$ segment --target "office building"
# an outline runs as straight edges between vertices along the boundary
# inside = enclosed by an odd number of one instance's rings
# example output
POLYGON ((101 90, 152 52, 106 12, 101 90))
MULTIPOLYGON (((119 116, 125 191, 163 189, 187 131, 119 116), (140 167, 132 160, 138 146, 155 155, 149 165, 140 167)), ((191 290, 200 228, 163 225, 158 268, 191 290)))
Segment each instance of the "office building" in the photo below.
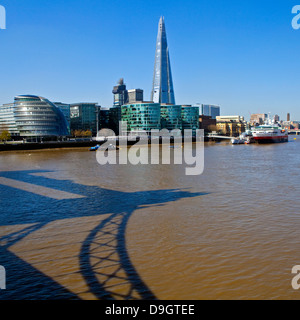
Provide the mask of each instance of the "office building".
POLYGON ((160 129, 161 127, 160 104, 151 102, 142 102, 142 103, 123 105, 121 108, 121 119, 123 122, 127 122, 127 131, 133 133, 137 133, 141 131, 145 131, 148 133, 150 133, 152 129, 160 129))
POLYGON ((177 105, 174 105, 162 104, 160 109, 161 113, 161 128, 170 130, 170 131, 174 129, 178 129, 182 130, 182 121, 181 106, 177 105))
POLYGON ((159 23, 158 33, 156 47, 155 61, 153 81, 151 100, 155 103, 166 103, 175 104, 175 98, 173 84, 171 68, 170 62, 169 51, 167 40, 165 24, 163 16, 161 17, 159 23))
POLYGON ((91 131, 94 137, 97 133, 99 128, 100 128, 99 124, 100 116, 100 106, 96 103, 75 103, 70 105, 71 131, 79 130, 82 131, 91 131))
POLYGON ((68 124, 68 129, 70 135, 71 120, 70 113, 70 104, 63 103, 59 102, 53 102, 62 112, 68 124))
POLYGON ((115 106, 109 109, 108 120, 109 124, 108 127, 115 132, 116 135, 118 135, 119 131, 119 124, 121 120, 121 106, 115 106))
POLYGON ((99 128, 102 129, 106 129, 110 128, 110 110, 109 108, 103 108, 101 107, 100 111, 99 128))
POLYGON ((127 103, 128 101, 128 92, 124 83, 124 79, 122 77, 119 81, 117 86, 114 86, 113 91, 112 90, 114 97, 114 101, 113 105, 116 106, 121 106, 127 103))
POLYGON ((220 107, 218 106, 212 105, 208 105, 202 104, 200 108, 200 115, 207 116, 211 117, 212 119, 216 119, 217 116, 220 116, 220 107))
POLYGON ((143 102, 144 100, 143 94, 143 90, 141 89, 132 89, 127 91, 128 100, 127 103, 130 104, 137 102, 143 102))
POLYGON ((197 107, 189 105, 182 105, 181 108, 182 126, 182 130, 192 129, 195 133, 195 130, 199 129, 199 107, 197 107))
POLYGON ((279 115, 275 115, 273 118, 273 122, 275 123, 279 123, 280 122, 280 118, 279 115))
POLYGON ((127 132, 136 133, 142 130, 150 133, 152 129, 160 130, 163 129, 171 130, 178 129, 182 131, 187 130, 192 130, 194 135, 199 126, 199 108, 189 105, 180 106, 182 105, 161 104, 150 102, 142 102, 133 104, 123 105, 121 108, 121 121, 127 122, 127 132))
POLYGON ((212 131, 217 131, 216 124, 216 119, 214 119, 210 116, 200 115, 199 118, 199 129, 202 129, 206 132, 204 133, 214 132, 212 131))
POLYGON ((144 100, 144 93, 142 89, 135 89, 127 90, 125 83, 124 85, 124 80, 125 79, 121 78, 117 86, 114 86, 113 91, 114 99, 113 106, 115 107, 119 106, 119 107, 126 104, 133 104, 137 102, 143 102, 144 100))
POLYGON ((253 126, 265 124, 266 120, 268 119, 268 115, 266 114, 252 114, 250 120, 250 124, 253 126))

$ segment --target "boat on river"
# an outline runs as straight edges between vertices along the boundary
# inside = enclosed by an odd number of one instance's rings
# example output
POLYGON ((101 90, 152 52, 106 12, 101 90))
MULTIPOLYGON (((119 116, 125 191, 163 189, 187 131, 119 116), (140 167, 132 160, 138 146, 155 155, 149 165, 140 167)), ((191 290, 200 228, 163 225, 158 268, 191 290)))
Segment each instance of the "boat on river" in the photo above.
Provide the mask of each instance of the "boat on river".
POLYGON ((252 129, 252 132, 253 140, 258 143, 277 143, 288 142, 288 132, 284 129, 282 128, 278 125, 262 125, 252 129))

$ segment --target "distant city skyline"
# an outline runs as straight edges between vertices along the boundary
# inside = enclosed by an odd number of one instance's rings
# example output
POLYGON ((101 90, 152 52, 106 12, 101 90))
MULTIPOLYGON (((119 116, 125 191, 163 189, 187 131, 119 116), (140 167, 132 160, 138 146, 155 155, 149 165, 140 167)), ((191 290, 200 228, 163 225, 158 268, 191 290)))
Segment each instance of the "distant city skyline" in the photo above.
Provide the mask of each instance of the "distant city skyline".
POLYGON ((241 115, 248 119, 251 113, 266 113, 277 114, 284 120, 288 111, 291 115, 291 120, 300 120, 300 111, 298 99, 300 66, 298 55, 300 48, 300 32, 291 27, 293 1, 278 1, 272 4, 255 1, 244 3, 237 1, 186 1, 184 7, 180 1, 160 1, 154 0, 150 3, 135 1, 123 3, 112 1, 106 3, 77 0, 72 1, 72 6, 61 1, 54 0, 46 5, 36 0, 29 0, 25 2, 3 0, 1 4, 5 6, 7 15, 6 30, 0 30, 0 41, 3 49, 0 53, 2 65, 2 76, 0 94, 0 104, 11 102, 16 95, 27 94, 45 96, 52 101, 71 103, 78 101, 95 101, 104 107, 111 107, 113 103, 111 88, 119 78, 125 77, 128 88, 142 88, 146 97, 150 96, 152 88, 154 55, 157 32, 157 22, 162 14, 168 21, 168 41, 171 48, 173 80, 178 104, 211 104, 221 106, 222 115, 241 115))

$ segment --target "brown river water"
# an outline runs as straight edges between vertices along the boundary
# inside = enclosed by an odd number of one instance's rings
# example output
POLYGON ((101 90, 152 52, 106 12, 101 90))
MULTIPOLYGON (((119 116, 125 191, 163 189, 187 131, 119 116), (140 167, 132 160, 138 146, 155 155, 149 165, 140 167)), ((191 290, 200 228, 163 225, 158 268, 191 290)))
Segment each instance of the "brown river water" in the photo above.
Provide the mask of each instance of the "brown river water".
POLYGON ((6 268, 6 290, 0 291, 0 299, 172 299, 182 300, 217 299, 300 299, 300 292, 291 287, 293 265, 300 265, 300 138, 290 138, 290 143, 269 145, 232 145, 225 143, 205 143, 205 172, 199 176, 185 176, 185 165, 99 165, 96 160, 96 153, 89 152, 88 148, 25 152, 6 152, 0 154, 0 264, 6 268))

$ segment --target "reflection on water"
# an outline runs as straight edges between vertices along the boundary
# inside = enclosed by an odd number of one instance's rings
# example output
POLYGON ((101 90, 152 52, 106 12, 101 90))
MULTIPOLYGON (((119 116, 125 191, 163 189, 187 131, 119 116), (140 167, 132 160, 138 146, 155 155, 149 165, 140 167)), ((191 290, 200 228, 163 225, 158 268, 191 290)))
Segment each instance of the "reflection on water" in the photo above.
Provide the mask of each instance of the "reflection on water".
POLYGON ((0 264, 7 268, 7 291, 0 291, 0 298, 31 299, 38 298, 79 299, 298 299, 300 294, 291 287, 291 268, 300 263, 299 216, 299 189, 298 178, 300 169, 299 140, 287 144, 269 145, 249 145, 207 144, 205 150, 205 170, 202 176, 185 176, 185 166, 171 165, 128 166, 116 165, 101 166, 97 164, 95 153, 91 153, 86 149, 7 153, 0 154, 0 264), (44 188, 51 190, 48 196, 41 194, 44 188))

